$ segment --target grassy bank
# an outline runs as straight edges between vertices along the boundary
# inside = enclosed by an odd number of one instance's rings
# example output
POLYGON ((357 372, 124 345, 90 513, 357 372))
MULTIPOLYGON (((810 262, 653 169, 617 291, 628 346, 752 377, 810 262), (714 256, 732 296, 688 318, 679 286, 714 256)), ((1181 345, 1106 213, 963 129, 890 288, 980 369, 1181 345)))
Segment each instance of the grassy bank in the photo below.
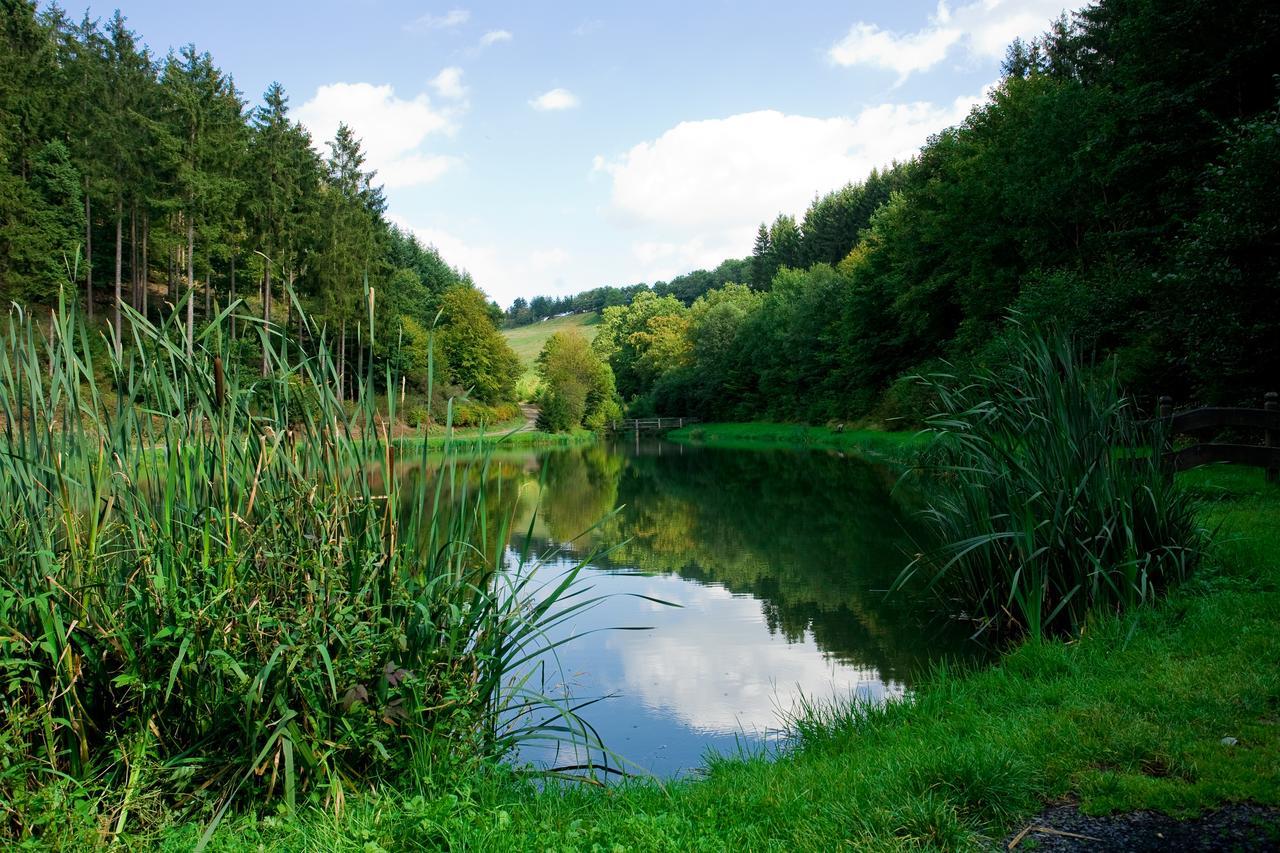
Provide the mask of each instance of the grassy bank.
POLYGON ((756 449, 773 447, 797 449, 847 451, 892 461, 901 460, 928 444, 929 436, 914 432, 888 432, 873 430, 839 430, 821 426, 765 422, 711 423, 690 426, 667 433, 667 439, 681 443, 735 449, 756 449))
MULTIPOLYGON (((1025 644, 985 671, 966 673, 940 669, 912 700, 879 708, 818 709, 798 726, 795 750, 774 761, 759 757, 713 762, 705 780, 539 791, 499 775, 469 779, 459 795, 372 795, 349 802, 343 817, 305 810, 295 818, 240 816, 215 836, 215 849, 401 849, 450 842, 462 848, 622 850, 827 849, 844 844, 875 849, 976 847, 1022 827, 1049 801, 1076 800, 1087 813, 1153 808, 1183 817, 1229 801, 1280 805, 1280 568, 1280 487, 1264 485, 1260 472, 1216 467, 1180 475, 1182 485, 1204 499, 1201 519, 1220 533, 1202 572, 1157 605, 1088 623, 1080 639, 1025 644)), ((191 827, 170 833, 165 843, 179 850, 198 834, 191 827)))
POLYGON ((562 447, 575 446, 594 441, 598 438, 597 434, 585 429, 578 429, 564 433, 554 433, 537 430, 516 431, 512 429, 469 429, 424 436, 408 436, 396 441, 399 446, 407 448, 420 448, 425 441, 428 450, 443 450, 447 448, 462 451, 468 451, 493 448, 547 447, 562 447))

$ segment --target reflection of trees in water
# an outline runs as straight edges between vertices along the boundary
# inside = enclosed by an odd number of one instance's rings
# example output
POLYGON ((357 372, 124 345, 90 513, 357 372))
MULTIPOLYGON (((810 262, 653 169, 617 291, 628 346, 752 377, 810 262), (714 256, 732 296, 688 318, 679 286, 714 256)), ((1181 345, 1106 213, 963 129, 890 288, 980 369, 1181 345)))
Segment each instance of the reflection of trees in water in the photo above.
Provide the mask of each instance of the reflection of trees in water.
POLYGON ((696 450, 658 455, 649 448, 630 455, 624 468, 621 456, 597 445, 590 453, 567 451, 548 455, 544 505, 556 540, 566 541, 621 504, 625 509, 602 524, 590 541, 613 549, 597 565, 677 575, 759 598, 770 630, 794 642, 811 635, 820 648, 845 661, 875 665, 885 676, 904 677, 949 642, 935 635, 944 627, 929 608, 903 594, 886 600, 886 592, 907 560, 908 536, 891 492, 892 475, 861 462, 808 453, 696 450))
POLYGON ((618 483, 626 460, 602 444, 551 452, 542 458, 543 486, 540 511, 544 517, 550 536, 557 541, 566 542, 584 534, 614 509, 618 502, 618 483))

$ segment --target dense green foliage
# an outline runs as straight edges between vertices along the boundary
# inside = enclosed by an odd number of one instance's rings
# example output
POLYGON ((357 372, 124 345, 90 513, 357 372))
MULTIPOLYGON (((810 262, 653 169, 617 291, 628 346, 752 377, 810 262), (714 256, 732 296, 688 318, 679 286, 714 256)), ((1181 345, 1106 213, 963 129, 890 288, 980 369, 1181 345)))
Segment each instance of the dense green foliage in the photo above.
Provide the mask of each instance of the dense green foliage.
POLYGON ((504 315, 509 326, 516 327, 563 315, 602 311, 609 307, 628 305, 641 293, 650 293, 660 296, 672 296, 687 305, 707 291, 734 282, 747 280, 749 261, 729 259, 724 261, 713 270, 698 270, 675 277, 669 282, 658 281, 652 285, 640 283, 624 287, 604 286, 568 296, 558 297, 537 296, 530 300, 517 297, 504 315))
POLYGON ((537 369, 542 385, 538 401, 540 405, 538 427, 554 432, 565 432, 581 427, 600 432, 621 417, 621 407, 615 387, 613 374, 608 365, 597 356, 584 336, 573 330, 551 335, 537 359, 537 369))
MULTIPOLYGON (((422 393, 427 388, 424 337, 437 324, 442 335, 431 406, 442 417, 445 397, 473 391, 480 404, 511 402, 514 395, 514 357, 495 329, 501 313, 487 303, 467 274, 450 267, 436 251, 386 221, 384 196, 350 127, 340 125, 325 158, 315 151, 309 133, 290 116, 288 98, 278 82, 266 89, 260 106, 249 108, 229 75, 193 46, 154 58, 117 12, 104 26, 87 17, 76 25, 55 5, 40 13, 35 2, 16 0, 0 5, 0 298, 22 304, 54 304, 69 281, 80 288, 89 317, 108 308, 116 347, 130 345, 122 305, 157 321, 184 299, 187 340, 235 299, 251 300, 260 316, 282 326, 298 345, 314 347, 293 316, 291 291, 332 340, 347 396, 368 362, 406 377, 406 389, 422 393), (374 289, 376 334, 370 341, 365 286, 374 289)), ((267 360, 252 335, 230 355, 265 369, 267 360)))
POLYGON ((989 628, 1035 637, 1076 632, 1090 615, 1150 602, 1167 587, 1187 578, 1200 559, 1204 538, 1196 522, 1194 503, 1168 478, 1158 455, 1148 449, 1162 443, 1153 429, 1139 427, 1132 404, 1123 396, 1114 375, 1092 375, 1070 342, 1025 333, 1007 365, 980 373, 954 390, 954 376, 926 378, 938 398, 940 411, 927 422, 939 435, 929 454, 937 475, 924 516, 936 547, 907 567, 898 583, 922 571, 945 600, 963 609, 982 631, 989 628))
MULTIPOLYGON (((96 357, 87 328, 71 312, 53 316, 49 336, 15 309, 0 336, 0 777, 0 843, 57 834, 45 797, 69 797, 83 807, 96 800, 103 838, 153 824, 184 809, 204 824, 237 802, 323 805, 340 811, 345 798, 383 783, 426 792, 487 768, 523 738, 547 733, 528 716, 543 701, 524 684, 543 646, 541 626, 590 605, 589 598, 562 599, 578 569, 531 586, 535 563, 506 559, 515 493, 487 490, 489 459, 428 456, 425 441, 409 467, 388 442, 384 425, 395 421, 395 395, 376 406, 370 375, 359 379, 353 413, 338 395, 339 368, 325 346, 303 356, 276 335, 263 334, 271 375, 217 361, 228 343, 229 311, 197 337, 190 354, 179 314, 158 328, 139 315, 129 317, 135 346, 96 357)), ((538 716, 564 735, 577 726, 573 713, 551 706, 538 716)), ((296 319, 311 336, 320 334, 301 312, 296 319)))
POLYGON ((627 330, 625 341, 601 334, 599 350, 612 359, 620 390, 638 409, 715 419, 847 420, 869 416, 918 422, 933 401, 905 378, 944 359, 963 367, 1000 363, 1010 346, 1009 314, 1056 327, 1107 363, 1147 407, 1159 393, 1212 402, 1256 402, 1280 371, 1280 205, 1276 192, 1280 142, 1276 76, 1280 71, 1280 13, 1270 4, 1135 0, 1101 0, 1032 43, 1012 45, 999 86, 965 121, 936 135, 913 159, 815 201, 798 224, 785 214, 759 232, 749 270, 739 280, 760 295, 735 294, 733 316, 723 308, 712 347, 695 301, 659 300, 642 291, 626 306, 607 308, 605 325, 627 330))

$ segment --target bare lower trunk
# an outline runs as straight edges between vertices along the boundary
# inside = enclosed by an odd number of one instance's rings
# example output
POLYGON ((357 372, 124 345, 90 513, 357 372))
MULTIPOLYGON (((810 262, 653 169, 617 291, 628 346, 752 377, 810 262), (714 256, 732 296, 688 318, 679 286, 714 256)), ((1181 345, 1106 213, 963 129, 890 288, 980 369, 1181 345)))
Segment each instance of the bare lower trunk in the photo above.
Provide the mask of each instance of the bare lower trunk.
POLYGON ((194 299, 195 295, 194 262, 194 219, 188 221, 187 226, 187 290, 186 317, 186 349, 189 356, 193 354, 194 338, 194 299))
MULTIPOLYGON (((288 273, 289 300, 288 304, 291 317, 294 298, 294 287, 296 279, 296 271, 291 268, 288 273)), ((303 342, 303 328, 304 324, 302 316, 300 312, 297 316, 298 323, 297 336, 300 350, 303 342)))
MULTIPOLYGON (((229 282, 229 296, 228 305, 234 305, 236 300, 236 285, 235 254, 233 253, 230 259, 229 282)), ((234 341, 236 332, 236 311, 233 310, 230 321, 230 338, 234 341)))
POLYGON ((113 319, 113 341, 116 355, 120 356, 122 349, 121 309, 122 293, 122 198, 118 195, 117 200, 115 226, 115 267, 114 290, 113 319))
MULTIPOLYGON (((266 263, 264 267, 263 290, 263 306, 264 334, 269 334, 269 328, 271 308, 271 292, 270 263, 266 263)), ((262 360, 262 375, 267 376, 270 372, 270 367, 268 353, 268 339, 264 337, 262 360)))
POLYGON ((346 399, 345 395, 346 387, 345 375, 346 359, 346 332, 345 334, 346 322, 344 318, 341 325, 341 338, 339 348, 339 399, 346 399))
POLYGON ((144 213, 143 221, 140 278, 142 291, 141 296, 141 311, 145 317, 148 313, 149 303, 149 256, 148 252, 149 242, 149 216, 144 213))
POLYGON ((91 205, 87 177, 85 187, 85 232, 86 298, 88 317, 93 319, 92 240, 92 226, 91 205))
POLYGON ((136 204, 131 206, 130 217, 130 292, 131 306, 136 310, 140 310, 140 295, 138 261, 139 257, 136 204))

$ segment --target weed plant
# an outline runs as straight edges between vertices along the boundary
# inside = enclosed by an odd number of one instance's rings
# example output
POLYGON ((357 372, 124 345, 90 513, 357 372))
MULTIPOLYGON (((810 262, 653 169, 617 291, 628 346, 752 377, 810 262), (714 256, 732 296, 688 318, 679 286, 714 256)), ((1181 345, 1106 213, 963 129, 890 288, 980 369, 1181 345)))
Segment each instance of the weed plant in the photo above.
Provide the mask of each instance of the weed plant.
POLYGON ((209 833, 232 803, 309 804, 340 812, 348 793, 392 784, 400 791, 429 790, 507 753, 524 738, 589 736, 570 710, 536 694, 523 675, 550 646, 542 629, 593 603, 574 585, 579 566, 548 583, 525 553, 516 568, 502 569, 514 496, 487 487, 486 459, 432 452, 433 476, 401 477, 397 468, 428 469, 426 441, 414 460, 387 440, 385 424, 395 421, 395 394, 374 403, 372 375, 360 378, 356 405, 338 397, 339 375, 323 331, 301 318, 312 351, 305 354, 247 315, 236 318, 267 353, 268 377, 227 358, 231 308, 207 325, 189 352, 179 322, 156 325, 125 307, 133 340, 120 356, 97 344, 87 326, 64 304, 43 329, 15 307, 0 345, 0 839, 32 838, 56 807, 31 803, 54 788, 79 798, 100 796, 104 839, 183 814, 208 821, 209 833))
POLYGON ((1161 444, 1155 426, 1141 421, 1114 374, 1088 366, 1071 341, 1023 329, 1002 370, 980 372, 964 383, 951 375, 937 374, 922 379, 939 402, 939 412, 927 421, 936 438, 926 457, 936 476, 935 490, 924 516, 932 544, 899 577, 899 585, 922 573, 954 609, 986 628, 1037 638, 1077 631, 1092 612, 1113 612, 1151 601, 1163 589, 1186 578, 1200 558, 1204 536, 1196 520, 1196 500, 1175 486, 1156 454, 1144 451, 1161 444))

